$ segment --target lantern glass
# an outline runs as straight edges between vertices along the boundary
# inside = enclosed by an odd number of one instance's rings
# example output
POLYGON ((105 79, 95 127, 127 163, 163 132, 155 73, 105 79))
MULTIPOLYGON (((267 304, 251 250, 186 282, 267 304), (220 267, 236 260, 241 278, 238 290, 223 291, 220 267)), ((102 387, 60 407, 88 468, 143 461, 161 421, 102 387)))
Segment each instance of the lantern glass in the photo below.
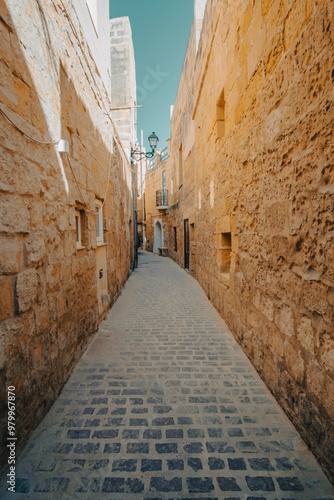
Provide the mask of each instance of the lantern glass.
POLYGON ((153 132, 149 137, 148 139, 150 146, 153 151, 155 150, 158 144, 159 140, 155 133, 153 132))

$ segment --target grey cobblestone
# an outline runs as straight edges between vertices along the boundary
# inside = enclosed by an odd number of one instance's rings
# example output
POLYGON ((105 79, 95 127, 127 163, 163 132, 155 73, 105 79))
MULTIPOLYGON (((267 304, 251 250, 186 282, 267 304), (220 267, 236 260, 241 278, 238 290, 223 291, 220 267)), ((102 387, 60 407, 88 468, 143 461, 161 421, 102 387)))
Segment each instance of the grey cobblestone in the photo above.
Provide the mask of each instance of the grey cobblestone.
POLYGON ((222 320, 204 295, 197 282, 170 260, 142 252, 139 267, 131 276, 123 292, 79 363, 54 406, 37 430, 18 461, 17 468, 16 495, 5 491, 5 484, 0 489, 0 499, 63 500, 303 500, 334 500, 334 490, 309 451, 267 390, 222 320))

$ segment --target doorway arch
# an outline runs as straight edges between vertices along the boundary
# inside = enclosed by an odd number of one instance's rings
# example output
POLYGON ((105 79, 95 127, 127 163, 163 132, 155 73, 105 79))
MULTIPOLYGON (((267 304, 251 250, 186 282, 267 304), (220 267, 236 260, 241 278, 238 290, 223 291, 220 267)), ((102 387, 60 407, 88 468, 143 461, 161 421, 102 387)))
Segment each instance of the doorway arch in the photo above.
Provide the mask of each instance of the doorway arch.
POLYGON ((163 246, 162 228, 161 223, 160 221, 156 221, 154 228, 154 245, 153 252, 157 254, 159 254, 159 250, 157 250, 163 246))

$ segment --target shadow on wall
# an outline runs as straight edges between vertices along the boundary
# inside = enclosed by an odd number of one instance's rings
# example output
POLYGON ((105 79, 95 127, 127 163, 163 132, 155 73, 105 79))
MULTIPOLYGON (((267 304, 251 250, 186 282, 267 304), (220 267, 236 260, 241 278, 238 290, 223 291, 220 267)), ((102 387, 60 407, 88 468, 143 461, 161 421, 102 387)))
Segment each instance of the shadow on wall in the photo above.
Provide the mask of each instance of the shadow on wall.
MULTIPOLYGON (((69 80, 64 68, 60 68, 62 138, 70 140, 70 154, 73 161, 73 173, 66 160, 61 160, 53 145, 38 145, 28 140, 1 116, 0 144, 2 189, 1 206, 0 239, 2 251, 0 258, 2 301, 0 316, 2 333, 0 349, 2 353, 0 369, 0 402, 1 466, 7 462, 7 450, 5 446, 7 422, 6 392, 8 386, 15 386, 16 398, 16 433, 19 437, 17 453, 21 451, 31 433, 48 411, 68 378, 72 368, 79 358, 89 337, 96 329, 98 322, 96 267, 96 215, 87 213, 83 229, 84 233, 83 250, 77 251, 76 239, 75 208, 83 210, 94 207, 93 198, 104 194, 107 181, 109 153, 85 106, 77 94, 74 83, 69 80), (68 186, 67 194, 61 169, 61 161, 68 186), (77 186, 74 175, 81 190, 77 186)), ((3 78, 3 93, 0 87, 0 99, 13 121, 32 136, 44 141, 49 141, 47 120, 43 110, 8 9, 2 1, 0 22, 6 55, 0 62, 3 78)), ((108 291, 113 303, 128 276, 130 264, 130 251, 129 212, 131 193, 126 183, 124 167, 118 152, 112 157, 112 172, 105 210, 104 233, 108 259, 108 291)), ((92 92, 92 106, 98 105, 92 92)))
MULTIPOLYGON (((59 162, 54 146, 42 146, 29 141, 0 115, 1 124, 0 139, 2 188, 0 233, 1 247, 1 288, 4 292, 0 314, 2 331, 1 350, 4 354, 1 360, 1 462, 2 466, 7 460, 7 449, 4 445, 7 435, 6 427, 7 413, 7 386, 15 386, 16 400, 16 434, 21 437, 17 445, 22 448, 31 431, 46 413, 57 395, 62 384, 67 378, 68 372, 61 373, 61 362, 59 358, 59 329, 55 322, 57 315, 56 292, 57 286, 54 282, 55 293, 48 293, 53 279, 50 265, 56 252, 62 253, 60 219, 55 202, 65 197, 64 184, 59 171, 59 162)), ((14 122, 31 135, 41 140, 51 141, 45 116, 42 108, 11 17, 5 3, 1 2, 1 27, 8 54, 1 62, 2 75, 1 100, 14 122)))
MULTIPOLYGON (((131 252, 129 242, 132 236, 129 223, 129 205, 127 201, 133 196, 127 185, 125 174, 126 166, 113 137, 110 133, 110 144, 106 145, 100 132, 93 122, 86 107, 78 95, 73 82, 67 75, 65 68, 60 66, 61 92, 61 119, 62 137, 70 142, 70 156, 63 160, 65 173, 71 184, 70 192, 72 196, 70 206, 72 220, 74 221, 75 212, 81 215, 82 249, 78 251, 70 245, 71 257, 75 260, 69 285, 74 277, 78 285, 76 291, 79 297, 91 295, 92 301, 82 310, 82 317, 76 318, 75 323, 85 325, 86 317, 90 310, 96 306, 97 294, 97 284, 94 275, 96 268, 96 249, 97 245, 96 234, 97 215, 96 202, 105 202, 102 209, 103 217, 103 242, 106 246, 107 259, 108 293, 111 298, 111 304, 115 301, 128 275, 131 261, 131 252), (91 275, 87 275, 87 270, 91 270, 91 275)), ((106 122, 111 132, 111 124, 106 122)), ((75 301, 69 309, 74 309, 75 301)))

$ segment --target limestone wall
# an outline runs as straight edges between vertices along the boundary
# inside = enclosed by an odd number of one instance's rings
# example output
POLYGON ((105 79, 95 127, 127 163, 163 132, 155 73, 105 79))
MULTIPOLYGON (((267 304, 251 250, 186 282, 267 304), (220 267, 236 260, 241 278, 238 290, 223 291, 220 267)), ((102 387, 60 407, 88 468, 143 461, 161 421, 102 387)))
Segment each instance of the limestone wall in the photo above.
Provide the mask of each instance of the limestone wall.
POLYGON ((112 117, 116 126, 124 148, 129 158, 131 153, 131 148, 135 148, 135 144, 137 137, 136 125, 137 119, 137 109, 135 108, 137 99, 136 94, 136 83, 135 60, 131 26, 128 17, 110 19, 110 49, 111 71, 111 108, 121 107, 122 109, 112 111, 112 117), (126 107, 130 109, 124 109, 126 107))
MULTIPOLYGON (((333 268, 333 115, 333 2, 308 0, 208 0, 197 55, 195 42, 189 45, 172 120, 171 161, 173 176, 178 184, 168 216, 169 234, 175 224, 182 235, 184 218, 193 222, 190 263, 191 270, 223 317, 267 384, 314 452, 329 475, 334 476, 334 353, 333 320, 334 291, 333 268), (180 164, 184 178, 179 181, 180 164)), ((169 250, 179 264, 184 265, 183 237, 176 253, 169 250)))
POLYGON ((76 14, 70 0, 21 0, 0 0, 0 108, 9 118, 0 115, 0 154, 1 160, 0 197, 0 326, 1 436, 5 440, 6 386, 16 386, 17 404, 16 424, 19 447, 23 446, 32 429, 37 425, 55 399, 107 308, 115 301, 129 273, 132 243, 131 219, 132 215, 131 171, 116 131, 108 115, 110 104, 107 91, 97 71, 76 14), (49 143, 60 138, 69 141, 70 151, 69 156, 59 155, 56 144, 49 143), (104 203, 98 238, 96 204, 104 203), (8 119, 32 138, 49 144, 36 143, 26 138, 8 119), (77 242, 79 224, 81 241, 77 242))

